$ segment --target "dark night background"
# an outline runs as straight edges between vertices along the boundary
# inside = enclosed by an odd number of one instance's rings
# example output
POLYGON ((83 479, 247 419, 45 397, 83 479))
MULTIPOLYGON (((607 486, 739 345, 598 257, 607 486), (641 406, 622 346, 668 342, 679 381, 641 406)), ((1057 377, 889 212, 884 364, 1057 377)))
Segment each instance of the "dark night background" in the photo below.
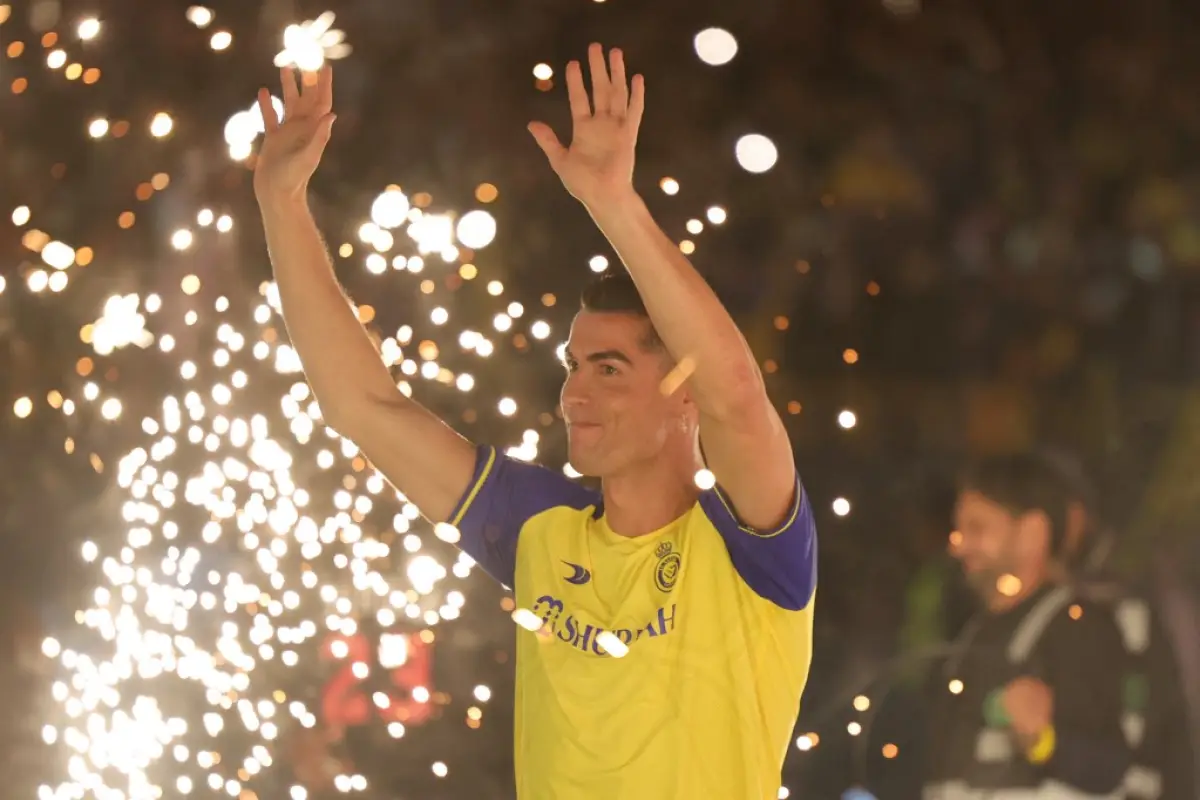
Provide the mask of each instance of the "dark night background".
MULTIPOLYGON (((908 0, 687 0, 330 0, 353 53, 336 62, 334 136, 313 187, 318 217, 335 254, 340 276, 384 339, 412 325, 404 356, 427 361, 421 340, 437 342, 439 365, 475 376, 472 392, 413 376, 413 393, 473 439, 516 445, 526 429, 540 433, 539 460, 562 464, 554 345, 562 340, 591 256, 610 253, 584 211, 564 192, 524 128, 535 117, 567 130, 561 67, 593 41, 624 47, 630 67, 647 75, 647 105, 636 182, 670 236, 695 242, 694 260, 742 324, 788 424, 822 535, 815 661, 797 733, 816 732, 817 747, 791 750, 784 778, 794 797, 829 798, 864 780, 882 796, 904 796, 919 745, 918 711, 876 687, 866 716, 850 702, 874 678, 902 686, 908 671, 888 660, 923 638, 908 600, 945 554, 954 471, 966 456, 1048 444, 1077 453, 1095 477, 1108 525, 1119 534, 1115 568, 1138 581, 1166 565, 1195 584, 1200 403, 1200 6, 1180 1, 908 0), (431 253, 423 272, 368 273, 357 231, 389 183, 439 213, 487 209, 498 221, 497 239, 474 255, 475 279, 431 253), (748 132, 771 137, 780 159, 766 174, 747 174, 734 159, 734 142, 748 132), (714 68, 697 59, 692 37, 711 25, 731 31, 740 45, 734 61, 714 68), (465 328, 486 332, 496 351, 484 360, 456 343, 465 328), (729 221, 692 236, 685 225, 719 204, 729 221), (491 318, 513 300, 526 308, 509 332, 496 332, 491 318), (554 328, 544 343, 527 332, 538 318, 554 328), (500 396, 518 400, 514 417, 496 412, 500 396), (482 183, 499 189, 494 202, 475 199, 482 183), (451 312, 445 327, 428 321, 435 306, 451 312), (536 63, 554 67, 551 81, 534 80, 536 63), (845 408, 858 417, 849 431, 836 423, 845 408), (843 518, 830 510, 839 496, 852 504, 843 518), (852 738, 846 724, 866 719, 867 731, 852 738), (484 290, 490 279, 505 283, 501 298, 484 290), (682 187, 670 196, 659 185, 668 176, 682 187)), ((284 335, 281 325, 251 319, 269 270, 245 162, 231 160, 222 130, 263 83, 273 87, 283 28, 327 10, 309 2, 217 2, 213 24, 199 30, 175 0, 17 0, 0 10, 0 506, 5 771, 13 798, 68 781, 68 747, 41 744, 42 725, 69 725, 49 686, 71 672, 40 653, 46 637, 102 660, 114 647, 73 621, 108 579, 78 556, 86 539, 117 558, 128 532, 116 465, 127 452, 150 443, 139 420, 160 414, 164 397, 212 387, 214 338, 226 321, 248 338, 234 362, 251 376, 230 417, 262 413, 297 460, 292 472, 318 522, 335 513, 334 492, 365 484, 364 465, 340 455, 333 470, 317 469, 314 454, 334 439, 295 443, 278 401, 298 379, 249 356, 254 342, 284 335), (113 294, 162 297, 146 327, 178 345, 96 354, 83 331, 113 294), (77 248, 63 291, 30 289, 46 239, 77 248), (84 395, 89 382, 124 406, 112 422, 84 395), (202 207, 234 219, 228 234, 195 224, 202 207), (169 137, 152 138, 148 123, 161 110, 175 119, 169 137), (80 42, 76 27, 88 16, 103 22, 97 38, 80 42), (231 47, 215 53, 209 39, 219 29, 232 33, 231 47), (178 228, 196 233, 187 251, 170 245, 178 228), (179 364, 190 357, 201 373, 185 385, 179 364), (94 118, 110 121, 106 137, 88 136, 94 118), (187 275, 201 278, 194 295, 180 290, 187 275), (68 67, 46 64, 61 47, 68 67)), ((200 688, 172 675, 132 684, 190 723, 186 764, 167 754, 148 773, 174 797, 177 775, 190 775, 203 795, 210 771, 241 781, 240 796, 280 797, 324 756, 346 759, 378 798, 501 798, 511 794, 511 626, 501 590, 476 573, 438 585, 465 594, 462 617, 433 625, 433 717, 392 741, 381 722, 353 729, 336 745, 322 725, 307 733, 280 707, 278 740, 267 743, 227 713, 225 733, 210 739, 199 719, 210 709, 200 688), (259 776, 234 775, 253 746, 268 743, 274 758, 259 776), (223 754, 212 770, 195 764, 202 749, 223 754), (476 684, 492 688, 486 704, 470 696, 476 684), (483 707, 482 724, 466 725, 471 706, 483 707)), ((317 713, 321 688, 333 671, 310 640, 296 669, 261 661, 246 696, 257 701, 278 689, 317 713)), ((212 546, 200 541, 203 510, 180 509, 178 546, 196 546, 206 572, 263 575, 233 533, 212 546)), ((395 546, 371 567, 407 589, 394 500, 385 491, 361 518, 364 534, 395 546)), ((295 549, 278 566, 361 598, 329 553, 304 564, 295 549)), ((228 614, 194 608, 187 632, 209 650, 224 618, 250 623, 246 607, 228 614)), ((171 466, 185 482, 212 456, 182 439, 171 466)), ((155 571, 171 543, 155 539, 132 563, 155 571)), ((416 523, 427 549, 449 568, 453 552, 416 523)), ((326 610, 310 591, 299 610, 323 629, 326 610)), ((393 254, 415 252, 400 230, 393 254)))

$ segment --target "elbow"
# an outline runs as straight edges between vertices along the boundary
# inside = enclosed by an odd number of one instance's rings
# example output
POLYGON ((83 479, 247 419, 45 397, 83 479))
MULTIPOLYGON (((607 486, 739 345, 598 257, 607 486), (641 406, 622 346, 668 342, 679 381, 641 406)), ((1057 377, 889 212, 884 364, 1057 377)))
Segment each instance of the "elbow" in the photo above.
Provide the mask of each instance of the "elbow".
POLYGON ((364 430, 377 431, 380 412, 388 412, 396 409, 409 401, 391 381, 382 385, 368 385, 364 388, 364 381, 344 381, 336 385, 311 386, 323 423, 361 446, 359 438, 364 430))
POLYGON ((346 397, 327 394, 316 398, 321 417, 324 424, 361 447, 363 426, 369 426, 374 410, 380 408, 383 402, 364 395, 346 397))
POLYGON ((321 419, 324 425, 334 430, 339 434, 357 443, 356 439, 351 427, 354 419, 360 416, 345 409, 345 404, 337 403, 326 403, 318 399, 317 403, 321 419))

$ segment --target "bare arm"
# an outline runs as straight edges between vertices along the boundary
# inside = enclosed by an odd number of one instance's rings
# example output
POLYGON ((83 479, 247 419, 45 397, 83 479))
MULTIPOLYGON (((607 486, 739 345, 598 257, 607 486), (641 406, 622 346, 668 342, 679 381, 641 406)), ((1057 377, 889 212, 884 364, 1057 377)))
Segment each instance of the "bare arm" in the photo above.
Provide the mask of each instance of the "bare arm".
POLYGON ((799 500, 796 473, 787 432, 769 399, 751 349, 715 294, 655 221, 631 185, 635 146, 644 108, 644 79, 637 75, 628 83, 622 51, 613 48, 606 66, 603 49, 595 43, 589 49, 592 95, 590 104, 579 62, 568 63, 566 81, 573 124, 571 147, 564 147, 545 123, 533 123, 529 128, 568 190, 583 203, 621 259, 637 287, 655 329, 677 363, 687 361, 692 369, 688 382, 701 414, 700 434, 707 462, 735 509, 741 523, 757 531, 773 531, 796 516, 799 500))
POLYGON ((655 329, 676 362, 686 360, 694 367, 689 381, 700 415, 700 435, 706 461, 734 507, 740 520, 756 530, 773 531, 788 520, 795 504, 796 474, 790 442, 784 425, 770 401, 752 353, 733 320, 702 277, 654 221, 640 198, 632 191, 596 206, 591 214, 624 263, 638 289, 655 329))
POLYGON ((339 286, 329 256, 307 204, 307 185, 329 137, 332 121, 332 74, 327 66, 314 84, 298 91, 292 70, 283 72, 284 121, 276 120, 267 90, 260 91, 259 102, 266 125, 266 136, 256 164, 255 187, 286 326, 327 423, 356 443, 381 472, 433 522, 446 521, 471 482, 476 460, 475 448, 429 411, 401 393, 339 286))
POLYGON ((306 375, 328 424, 356 443, 380 471, 433 522, 447 521, 471 480, 476 458, 474 446, 425 408, 401 393, 339 286, 315 222, 304 201, 285 198, 260 200, 269 251, 288 333, 298 353, 306 375))

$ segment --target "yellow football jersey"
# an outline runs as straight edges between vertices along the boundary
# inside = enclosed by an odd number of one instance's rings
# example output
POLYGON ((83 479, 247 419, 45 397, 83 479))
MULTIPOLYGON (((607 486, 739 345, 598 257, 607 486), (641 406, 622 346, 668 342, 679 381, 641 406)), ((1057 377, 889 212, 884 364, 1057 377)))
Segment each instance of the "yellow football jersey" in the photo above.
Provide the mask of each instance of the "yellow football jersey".
POLYGON ((578 799, 583 800, 774 800, 810 663, 816 570, 816 540, 811 509, 798 479, 792 516, 778 531, 760 532, 741 525, 718 487, 701 493, 695 505, 667 527, 633 539, 614 534, 606 524, 600 495, 551 470, 512 459, 487 446, 479 447, 475 479, 450 521, 460 530, 460 546, 494 577, 514 589, 518 622, 516 670, 515 767, 520 800, 578 799))

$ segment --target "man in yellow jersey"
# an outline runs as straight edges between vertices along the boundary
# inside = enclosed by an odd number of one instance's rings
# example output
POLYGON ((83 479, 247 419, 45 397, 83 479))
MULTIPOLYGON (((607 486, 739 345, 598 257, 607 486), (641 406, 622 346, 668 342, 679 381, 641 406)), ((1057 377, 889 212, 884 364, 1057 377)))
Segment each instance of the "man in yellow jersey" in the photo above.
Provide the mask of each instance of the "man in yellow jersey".
POLYGON ((625 264, 629 275, 609 276, 586 289, 568 341, 561 401, 573 467, 602 481, 596 493, 554 471, 512 459, 491 446, 473 446, 399 390, 347 304, 307 205, 307 185, 329 137, 333 120, 331 75, 327 69, 300 91, 291 72, 284 70, 284 119, 277 122, 264 89, 259 96, 267 130, 254 178, 287 326, 327 422, 362 447, 369 459, 431 520, 456 526, 461 547, 498 580, 516 590, 518 630, 515 749, 518 796, 524 800, 706 800, 764 800, 777 797, 781 768, 810 664, 816 547, 812 513, 794 466, 790 443, 745 340, 708 286, 654 221, 631 185, 635 144, 643 110, 644 82, 640 76, 627 83, 622 54, 590 47, 591 102, 579 63, 568 64, 566 78, 574 129, 571 145, 565 148, 544 123, 529 128, 568 190, 583 203, 625 264))

